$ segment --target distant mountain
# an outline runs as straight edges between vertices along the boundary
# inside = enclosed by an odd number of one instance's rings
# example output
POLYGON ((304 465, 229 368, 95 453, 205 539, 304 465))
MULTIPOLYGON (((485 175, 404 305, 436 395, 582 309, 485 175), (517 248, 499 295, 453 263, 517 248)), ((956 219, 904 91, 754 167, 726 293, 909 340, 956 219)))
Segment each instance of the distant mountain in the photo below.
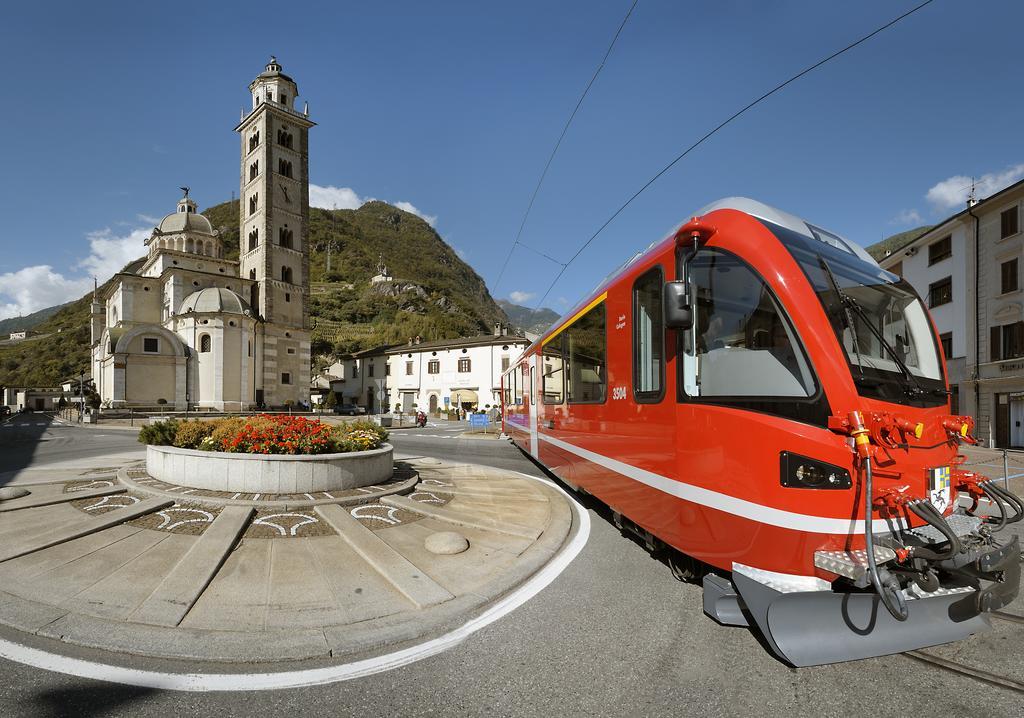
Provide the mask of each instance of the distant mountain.
MULTIPOLYGON (((490 333, 495 323, 509 320, 489 293, 482 278, 453 251, 430 225, 417 216, 377 200, 354 210, 310 209, 310 305, 314 355, 350 352, 387 344, 401 343, 419 335, 424 341, 490 333), (371 285, 381 257, 395 280, 371 285), (328 248, 332 269, 327 270, 328 248)), ((53 309, 51 315, 33 328, 48 336, 0 347, 0 386, 52 385, 89 367, 89 321, 90 294, 76 301, 53 309)), ((237 260, 239 241, 239 205, 237 201, 222 203, 202 212, 222 234, 226 258, 237 260)), ((133 272, 141 263, 140 259, 124 270, 133 272)))
POLYGON ((497 303, 507 316, 512 326, 522 331, 537 334, 544 333, 553 323, 559 319, 560 315, 549 308, 534 309, 515 304, 507 300, 499 299, 497 303))
POLYGON ((926 225, 890 236, 873 245, 866 247, 866 251, 877 261, 881 261, 892 252, 897 250, 910 243, 931 229, 932 225, 926 225))
POLYGON ((45 320, 67 305, 63 304, 42 309, 36 312, 23 316, 4 319, 0 320, 0 339, 4 339, 10 333, 24 330, 33 329, 45 320))

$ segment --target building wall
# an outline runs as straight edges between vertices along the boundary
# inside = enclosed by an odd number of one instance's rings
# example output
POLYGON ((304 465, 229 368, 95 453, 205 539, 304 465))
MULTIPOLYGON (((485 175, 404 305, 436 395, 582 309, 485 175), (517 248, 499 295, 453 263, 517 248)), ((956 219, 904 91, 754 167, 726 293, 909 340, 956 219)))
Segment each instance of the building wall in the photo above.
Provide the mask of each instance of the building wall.
POLYGON ((1010 325, 1024 320, 1024 235, 1020 232, 1001 238, 1001 215, 1004 210, 1016 208, 1019 230, 1024 222, 1022 211, 1023 187, 981 205, 975 210, 979 217, 979 282, 980 290, 976 324, 979 343, 978 373, 979 379, 977 418, 979 436, 989 445, 1008 443, 1013 446, 1024 446, 1024 357, 1008 357, 994 361, 990 339, 991 328, 1010 325), (1018 262, 1018 290, 1002 294, 1001 263, 1017 258, 1018 262), (997 435, 1000 421, 1005 422, 1008 436, 1003 439, 997 435))
POLYGON ((503 337, 501 343, 470 346, 439 347, 407 347, 389 354, 390 373, 388 386, 390 406, 393 410, 396 404, 402 404, 404 412, 414 403, 418 410, 429 410, 432 397, 436 398, 436 408, 455 407, 455 394, 466 389, 476 394, 476 401, 471 403, 479 409, 501 405, 501 376, 505 358, 510 366, 527 346, 526 340, 513 337, 503 337), (459 359, 470 359, 470 372, 458 372, 459 359), (429 373, 431 360, 439 362, 438 373, 429 373), (407 366, 411 363, 413 373, 407 374, 407 366))

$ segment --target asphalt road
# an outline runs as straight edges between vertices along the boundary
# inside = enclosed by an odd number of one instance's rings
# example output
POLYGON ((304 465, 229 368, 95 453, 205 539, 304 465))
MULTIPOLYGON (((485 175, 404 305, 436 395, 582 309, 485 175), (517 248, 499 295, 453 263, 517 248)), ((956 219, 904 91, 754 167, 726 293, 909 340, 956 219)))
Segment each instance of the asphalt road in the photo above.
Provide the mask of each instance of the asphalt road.
MULTIPOLYGON (((272 692, 196 694, 122 687, 29 668, 0 660, 0 716, 56 716, 283 715, 338 715, 655 716, 868 715, 1023 716, 1022 694, 935 669, 902 655, 796 671, 774 660, 747 629, 721 627, 702 614, 700 588, 675 581, 668 569, 591 508, 591 534, 585 549, 554 582, 526 604, 446 652, 390 672, 330 685, 272 692)), ((443 426, 393 432, 395 451, 490 465, 540 475, 538 468, 505 441, 454 437, 458 430, 443 426)), ((122 450, 135 436, 113 436, 94 430, 67 427, 46 429, 64 440, 51 448, 49 440, 11 455, 2 444, 0 472, 9 458, 29 452, 33 463, 72 451, 122 450)), ((156 670, 198 671, 205 665, 175 666, 151 660, 127 659, 125 665, 156 670)), ((93 660, 100 658, 86 650, 34 640, 30 644, 93 660)), ((20 638, 0 631, 0 638, 20 638)))

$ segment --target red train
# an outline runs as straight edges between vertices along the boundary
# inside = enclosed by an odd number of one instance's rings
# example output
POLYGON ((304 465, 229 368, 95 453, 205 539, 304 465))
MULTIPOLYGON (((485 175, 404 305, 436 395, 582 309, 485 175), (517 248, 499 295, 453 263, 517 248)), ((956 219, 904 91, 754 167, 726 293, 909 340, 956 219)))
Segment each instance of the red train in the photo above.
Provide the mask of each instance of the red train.
POLYGON ((776 655, 798 667, 881 655, 957 640, 989 626, 987 613, 1009 603, 1019 590, 1020 552, 1017 537, 1001 538, 999 531, 1024 516, 1024 504, 1004 486, 964 469, 958 447, 971 439, 972 419, 950 414, 943 354, 926 308, 909 284, 879 267, 861 247, 794 216, 742 197, 711 204, 669 236, 637 254, 526 350, 504 376, 504 430, 518 446, 572 487, 585 491, 611 508, 617 524, 642 536, 650 549, 664 550, 677 577, 703 580, 705 612, 723 624, 756 626, 776 655))

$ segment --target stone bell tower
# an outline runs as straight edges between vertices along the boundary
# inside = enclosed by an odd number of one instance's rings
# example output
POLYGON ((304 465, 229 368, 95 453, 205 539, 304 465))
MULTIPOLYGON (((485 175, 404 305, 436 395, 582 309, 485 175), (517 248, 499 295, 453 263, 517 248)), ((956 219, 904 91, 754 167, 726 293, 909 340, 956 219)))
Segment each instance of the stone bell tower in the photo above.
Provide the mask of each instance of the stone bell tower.
POLYGON ((241 277, 257 280, 247 298, 254 312, 263 319, 262 337, 258 344, 255 400, 271 407, 309 400, 310 338, 308 308, 309 284, 308 222, 309 218, 308 130, 316 124, 308 119, 308 108, 300 112, 294 108, 299 89, 293 79, 285 74, 274 56, 249 87, 253 104, 235 128, 241 140, 240 242, 239 255, 241 277))

